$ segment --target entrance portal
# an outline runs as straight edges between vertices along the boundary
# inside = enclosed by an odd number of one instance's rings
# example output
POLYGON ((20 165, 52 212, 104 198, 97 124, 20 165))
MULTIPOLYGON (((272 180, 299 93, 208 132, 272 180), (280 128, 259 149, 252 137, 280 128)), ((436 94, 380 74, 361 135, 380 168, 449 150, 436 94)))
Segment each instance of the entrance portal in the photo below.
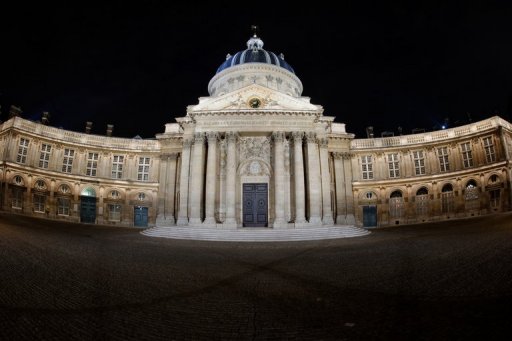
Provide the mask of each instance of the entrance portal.
POLYGON ((243 227, 266 227, 268 224, 268 185, 265 183, 245 183, 243 186, 243 227))
POLYGON ((85 223, 95 223, 96 215, 96 199, 95 197, 87 196, 81 196, 80 199, 80 222, 85 223))
POLYGON ((134 226, 141 227, 147 227, 148 225, 148 207, 139 206, 135 206, 134 209, 134 226))
POLYGON ((377 225, 377 206, 373 205, 368 205, 370 206, 363 206, 363 227, 376 227, 377 225))

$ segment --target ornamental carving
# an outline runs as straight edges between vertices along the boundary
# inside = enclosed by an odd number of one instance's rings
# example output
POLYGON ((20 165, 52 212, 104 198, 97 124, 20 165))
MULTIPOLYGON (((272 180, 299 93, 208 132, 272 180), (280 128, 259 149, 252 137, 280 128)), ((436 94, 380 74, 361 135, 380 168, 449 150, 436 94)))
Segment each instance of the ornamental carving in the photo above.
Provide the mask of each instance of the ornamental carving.
POLYGON ((245 160, 254 158, 258 158, 264 160, 268 162, 270 161, 270 137, 241 137, 239 141, 240 148, 240 152, 241 160, 245 160))
POLYGON ((319 138, 318 140, 320 148, 327 148, 328 144, 328 139, 326 138, 319 138))

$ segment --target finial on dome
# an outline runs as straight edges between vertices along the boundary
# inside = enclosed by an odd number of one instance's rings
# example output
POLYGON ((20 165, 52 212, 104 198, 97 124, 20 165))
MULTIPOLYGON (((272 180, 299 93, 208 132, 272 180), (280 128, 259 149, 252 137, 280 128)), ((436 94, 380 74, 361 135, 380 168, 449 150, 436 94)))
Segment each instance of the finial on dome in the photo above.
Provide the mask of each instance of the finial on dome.
POLYGON ((257 25, 253 25, 252 24, 251 29, 253 32, 253 37, 257 38, 255 37, 257 37, 257 33, 258 27, 257 25))
POLYGON ((254 51, 260 50, 262 49, 264 44, 263 42, 257 35, 258 26, 254 25, 252 25, 251 28, 253 32, 253 36, 248 40, 247 45, 248 49, 252 49, 254 51))

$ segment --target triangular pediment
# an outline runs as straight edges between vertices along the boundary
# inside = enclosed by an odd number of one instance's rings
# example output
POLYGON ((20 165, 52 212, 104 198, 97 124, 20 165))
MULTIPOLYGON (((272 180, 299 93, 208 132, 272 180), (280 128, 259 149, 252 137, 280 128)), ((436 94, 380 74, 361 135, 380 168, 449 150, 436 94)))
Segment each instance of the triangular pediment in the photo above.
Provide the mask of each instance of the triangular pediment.
POLYGON ((239 111, 268 111, 273 112, 280 111, 319 112, 323 111, 322 106, 311 104, 308 97, 294 97, 278 91, 256 84, 252 84, 223 95, 218 97, 206 97, 200 98, 199 104, 189 106, 187 112, 190 113, 219 112, 226 111, 226 112, 239 111))

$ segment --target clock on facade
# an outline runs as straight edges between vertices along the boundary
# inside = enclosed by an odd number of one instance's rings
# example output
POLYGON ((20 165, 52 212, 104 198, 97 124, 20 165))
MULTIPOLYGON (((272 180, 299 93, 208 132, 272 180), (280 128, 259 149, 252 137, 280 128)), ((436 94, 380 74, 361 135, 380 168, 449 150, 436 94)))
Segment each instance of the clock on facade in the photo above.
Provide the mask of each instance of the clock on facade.
POLYGON ((249 106, 252 108, 256 108, 260 107, 261 103, 260 99, 256 98, 251 98, 249 101, 249 106))

